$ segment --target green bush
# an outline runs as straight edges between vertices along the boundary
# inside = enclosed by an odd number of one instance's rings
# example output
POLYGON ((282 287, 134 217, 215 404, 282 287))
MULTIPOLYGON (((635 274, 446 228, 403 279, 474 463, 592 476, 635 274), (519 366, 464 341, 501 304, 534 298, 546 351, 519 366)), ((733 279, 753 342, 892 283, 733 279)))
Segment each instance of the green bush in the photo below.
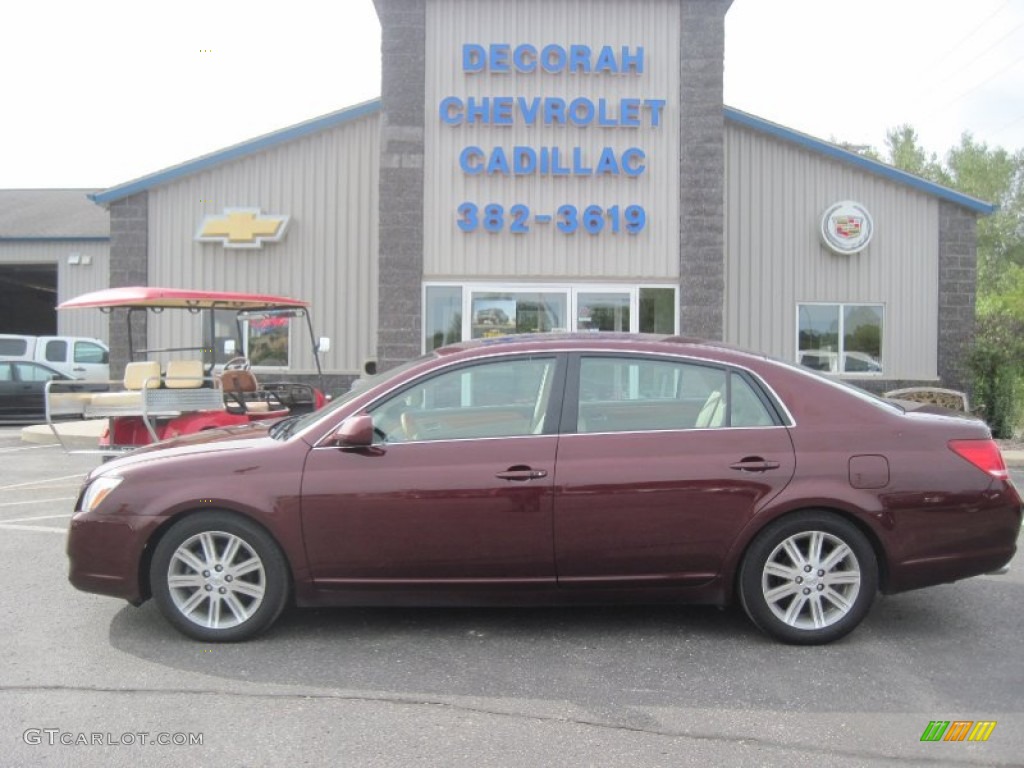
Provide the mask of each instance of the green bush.
POLYGON ((979 316, 976 330, 975 343, 968 361, 974 379, 974 400, 983 407, 983 414, 996 438, 1011 438, 1022 414, 1022 397, 1024 393, 1024 321, 1010 313, 998 312, 979 316))

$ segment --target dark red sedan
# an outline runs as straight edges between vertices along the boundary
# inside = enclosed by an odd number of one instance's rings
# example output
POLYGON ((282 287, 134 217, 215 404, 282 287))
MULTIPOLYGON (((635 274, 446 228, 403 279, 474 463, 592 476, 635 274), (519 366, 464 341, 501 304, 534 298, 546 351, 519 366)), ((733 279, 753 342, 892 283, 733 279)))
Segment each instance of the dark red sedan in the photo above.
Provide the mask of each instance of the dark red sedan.
POLYGON ((205 641, 244 640, 269 627, 286 605, 477 604, 582 604, 602 601, 730 603, 737 598, 758 627, 786 643, 824 643, 846 635, 864 618, 875 596, 948 582, 1003 569, 1014 555, 1022 518, 1021 502, 986 426, 978 420, 911 412, 803 369, 721 345, 678 338, 591 334, 502 338, 450 346, 376 377, 318 412, 277 422, 219 430, 146 447, 92 471, 79 496, 68 540, 71 582, 78 588, 140 603, 152 595, 167 619, 183 633, 205 641))

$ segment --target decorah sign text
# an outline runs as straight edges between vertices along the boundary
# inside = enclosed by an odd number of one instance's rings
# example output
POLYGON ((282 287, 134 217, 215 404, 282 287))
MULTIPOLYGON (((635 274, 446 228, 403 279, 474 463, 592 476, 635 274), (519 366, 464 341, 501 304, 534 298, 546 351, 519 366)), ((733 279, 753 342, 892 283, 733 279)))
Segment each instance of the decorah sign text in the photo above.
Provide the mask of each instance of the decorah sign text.
MULTIPOLYGON (((438 112, 442 124, 455 127, 560 126, 590 130, 658 129, 663 123, 666 100, 634 97, 606 98, 496 95, 479 97, 446 96, 440 100, 438 112)), ((518 177, 637 178, 648 172, 648 154, 641 146, 588 148, 583 146, 491 146, 467 145, 460 150, 457 163, 463 175, 475 177, 518 177)), ((465 75, 505 74, 607 77, 645 74, 645 54, 643 46, 595 47, 584 45, 481 44, 467 43, 462 46, 461 69, 465 75)), ((560 205, 553 211, 535 212, 522 202, 506 207, 497 203, 464 202, 457 207, 457 225, 462 231, 525 234, 534 226, 554 225, 558 231, 569 236, 581 230, 587 233, 638 234, 647 225, 647 214, 642 205, 560 205)))

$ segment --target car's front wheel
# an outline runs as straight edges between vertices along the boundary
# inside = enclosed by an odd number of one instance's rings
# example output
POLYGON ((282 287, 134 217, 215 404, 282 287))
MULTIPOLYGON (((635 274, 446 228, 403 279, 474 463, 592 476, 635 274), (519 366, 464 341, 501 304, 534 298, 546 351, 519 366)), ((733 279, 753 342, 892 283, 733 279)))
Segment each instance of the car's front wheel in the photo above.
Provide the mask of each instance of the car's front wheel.
POLYGON ((822 644, 841 638, 854 629, 867 614, 878 588, 878 568, 876 556, 870 542, 853 524, 833 513, 814 511, 793 514, 770 524, 751 544, 742 562, 739 580, 739 594, 746 613, 759 628, 777 639, 793 644, 822 644))
POLYGON ((162 538, 155 549, 150 568, 150 580, 153 596, 160 610, 170 623, 186 635, 202 641, 238 641, 248 639, 267 629, 279 616, 288 599, 289 583, 287 563, 277 544, 267 532, 249 520, 227 512, 211 511, 194 514, 173 525, 162 538))

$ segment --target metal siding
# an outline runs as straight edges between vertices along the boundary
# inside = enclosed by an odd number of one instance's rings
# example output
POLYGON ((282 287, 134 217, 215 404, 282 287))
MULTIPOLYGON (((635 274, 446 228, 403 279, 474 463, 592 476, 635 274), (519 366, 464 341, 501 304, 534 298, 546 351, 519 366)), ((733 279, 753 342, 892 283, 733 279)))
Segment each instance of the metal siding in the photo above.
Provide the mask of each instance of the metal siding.
POLYGON ((814 302, 872 303, 884 305, 883 338, 884 378, 914 380, 937 378, 938 259, 938 201, 932 197, 736 125, 726 123, 726 287, 725 336, 728 341, 790 360, 796 359, 797 303, 814 302), (875 232, 870 246, 859 254, 848 256, 835 255, 820 241, 820 218, 829 204, 851 198, 865 205, 873 217, 875 232))
MULTIPOLYGON (((379 116, 372 115, 170 183, 149 191, 149 280, 151 285, 270 293, 310 300, 315 334, 332 338, 332 349, 322 358, 325 373, 359 373, 365 360, 373 357, 376 342, 377 206, 379 151, 379 116), (195 234, 204 216, 239 206, 259 207, 262 212, 292 216, 282 242, 265 244, 261 249, 224 249, 220 244, 195 242, 195 234)), ((199 345, 198 324, 173 312, 150 318, 150 344, 155 347, 199 345)), ((292 370, 300 373, 315 370, 304 332, 292 332, 292 370)))
POLYGON ((424 264, 425 278, 518 278, 658 279, 678 277, 678 181, 679 7, 671 0, 626 4, 615 0, 522 0, 485 4, 469 0, 430 0, 427 5, 424 264), (606 98, 618 106, 618 98, 666 99, 661 127, 613 128, 562 126, 452 126, 441 123, 437 109, 445 96, 542 96, 606 98), (595 159, 603 145, 620 151, 634 145, 645 150, 647 171, 637 178, 469 177, 461 171, 458 153, 467 145, 513 147, 583 147, 587 157, 595 159), (465 74, 460 67, 463 43, 554 44, 588 44, 596 51, 605 45, 646 48, 643 75, 465 74), (507 228, 499 234, 462 232, 456 225, 456 207, 464 201, 502 204, 507 212, 514 203, 528 204, 532 213, 554 214, 561 204, 602 206, 642 204, 647 210, 647 227, 637 235, 603 233, 563 235, 552 224, 532 224, 530 233, 514 235, 507 228))
MULTIPOLYGON (((82 294, 108 287, 110 242, 50 242, 45 240, 30 242, 0 242, 0 264, 57 264, 57 293, 55 305, 82 294), (67 258, 74 253, 91 257, 91 265, 68 265, 67 258)), ((108 317, 97 310, 74 310, 57 312, 57 334, 79 336, 108 340, 108 317)))

